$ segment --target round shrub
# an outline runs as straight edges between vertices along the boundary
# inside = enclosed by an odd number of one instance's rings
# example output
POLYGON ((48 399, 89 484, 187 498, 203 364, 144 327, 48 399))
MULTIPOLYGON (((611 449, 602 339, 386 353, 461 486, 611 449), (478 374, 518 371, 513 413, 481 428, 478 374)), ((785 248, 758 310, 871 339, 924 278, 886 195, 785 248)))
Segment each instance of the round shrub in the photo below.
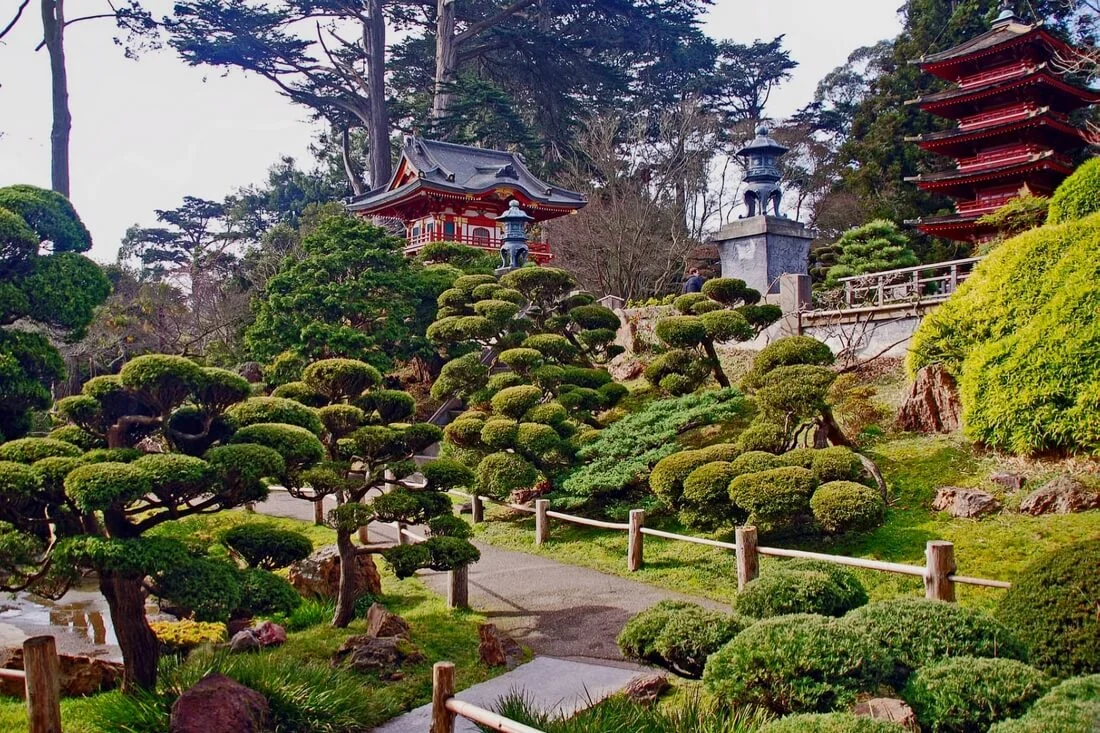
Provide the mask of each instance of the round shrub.
POLYGON ((131 462, 145 455, 136 449, 132 448, 103 448, 91 450, 80 456, 81 462, 87 464, 93 463, 112 462, 127 463, 131 462))
POLYGON ((565 366, 563 370, 562 383, 593 389, 598 389, 612 382, 612 376, 604 369, 565 366))
POLYGON ((1095 159, 1090 159, 1078 167, 1075 172, 1061 183, 1050 200, 1047 223, 1056 224, 1076 219, 1081 219, 1100 210, 1100 163, 1095 159))
POLYGON ((706 687, 723 702, 730 705, 759 705, 781 714, 792 712, 825 712, 850 705, 859 693, 873 691, 889 671, 891 665, 888 653, 860 631, 839 624, 837 620, 808 614, 794 614, 766 619, 747 627, 708 660, 704 675, 706 687))
POLYGON ((765 452, 769 454, 781 453, 786 447, 788 442, 788 436, 785 430, 778 425, 767 420, 756 420, 740 434, 737 440, 738 448, 746 452, 765 452))
POLYGON ((715 310, 698 316, 704 327, 708 338, 719 343, 733 341, 741 342, 751 340, 755 334, 752 327, 741 314, 734 311, 724 310, 715 310))
POLYGON ((730 462, 717 461, 707 463, 693 470, 683 481, 682 503, 691 510, 681 515, 693 526, 705 529, 712 529, 735 519, 733 508, 729 500, 729 484, 737 475, 730 462))
POLYGON ((253 386, 245 378, 230 370, 212 367, 206 367, 201 370, 201 374, 194 390, 194 401, 208 411, 220 411, 231 405, 240 401, 252 394, 253 386))
POLYGON ((125 505, 148 494, 152 488, 146 473, 130 464, 109 462, 80 466, 74 469, 65 477, 64 486, 66 495, 70 497, 79 509, 88 512, 105 509, 113 505, 125 505))
POLYGON ((261 445, 275 450, 284 460, 288 468, 305 466, 322 460, 325 454, 323 445, 314 433, 304 428, 292 425, 273 423, 257 423, 238 430, 233 436, 231 442, 237 444, 244 443, 261 445))
POLYGON ((283 529, 263 523, 249 523, 236 526, 224 533, 221 539, 223 543, 243 558, 250 567, 271 570, 287 567, 297 561, 308 557, 312 550, 312 544, 306 536, 298 532, 283 529))
POLYGON ((868 603, 867 593, 855 575, 841 567, 827 562, 798 560, 784 562, 781 566, 747 583, 737 596, 735 603, 738 612, 753 618, 764 618, 794 613, 808 613, 826 616, 842 616, 849 611, 868 603))
POLYGON ((448 441, 462 447, 475 447, 481 442, 481 433, 487 421, 475 418, 461 418, 452 422, 445 427, 444 432, 448 441))
MULTIPOLYGON (((52 494, 51 500, 55 501, 60 500, 63 493, 64 478, 75 468, 87 463, 83 458, 63 457, 49 457, 36 462, 30 468, 39 477, 43 489, 52 494)), ((21 480, 4 487, 5 480, 4 475, 12 471, 14 467, 27 468, 22 464, 17 464, 10 462, 0 462, 0 495, 5 497, 2 501, 10 501, 21 494, 19 487, 21 480)))
POLYGON ((484 422, 480 435, 481 442, 492 448, 500 450, 515 447, 519 423, 515 420, 503 417, 494 417, 484 422))
POLYGON ((431 488, 437 490, 443 490, 461 487, 465 488, 472 487, 476 480, 472 471, 465 465, 455 460, 442 458, 430 462, 420 469, 431 488))
POLYGON ((1032 705, 1024 717, 999 723, 989 728, 989 733, 1078 733, 1082 731, 1094 731, 1100 729, 1100 674, 1066 680, 1058 685, 1032 705))
POLYGON ((617 331, 621 324, 619 317, 615 312, 608 308, 600 305, 582 305, 571 309, 568 313, 570 320, 577 324, 581 329, 608 329, 617 331))
POLYGON ((617 639, 617 645, 624 656, 631 659, 657 664, 663 659, 656 651, 656 641, 674 613, 686 609, 702 608, 694 604, 682 601, 662 601, 647 609, 633 616, 624 626, 617 639))
POLYGON ((568 421, 568 413, 560 403, 556 402, 550 402, 537 405, 528 410, 521 419, 525 422, 541 423, 557 427, 568 421))
POLYGON ((480 286, 490 284, 498 286, 497 280, 495 276, 488 274, 475 274, 473 275, 463 275, 455 279, 452 287, 464 293, 472 294, 475 289, 480 286))
POLYGON ((278 423, 299 426, 317 435, 323 431, 322 423, 315 410, 294 400, 278 397, 252 397, 229 407, 225 413, 238 428, 259 423, 278 423))
POLYGON ((813 470, 813 461, 819 449, 807 447, 800 447, 786 452, 779 456, 784 465, 791 466, 797 466, 813 470))
POLYGON ((543 333, 527 337, 522 343, 522 347, 533 349, 541 353, 544 358, 563 364, 573 361, 577 356, 577 348, 563 335, 543 333))
POLYGON ((240 573, 241 604, 233 611, 234 615, 249 617, 254 615, 291 614, 302 602, 302 598, 290 583, 283 578, 268 571, 257 568, 249 568, 240 573))
POLYGON ((278 386, 271 392, 271 396, 276 397, 293 400, 309 407, 319 407, 325 404, 326 400, 324 396, 315 391, 304 382, 298 381, 294 381, 278 386))
POLYGON ((598 388, 598 391, 603 401, 605 407, 613 407, 629 394, 629 390, 625 385, 615 382, 610 382, 598 388))
POLYGON ((473 529, 466 521, 452 514, 445 514, 429 519, 428 525, 431 536, 441 537, 439 536, 454 537, 461 539, 470 539, 473 535, 473 529))
POLYGON ((382 379, 381 373, 374 367, 364 362, 352 359, 338 358, 313 362, 302 371, 302 379, 311 389, 323 395, 331 402, 346 400, 353 400, 361 395, 364 391, 381 383, 382 379))
POLYGON ((680 506, 683 489, 683 482, 695 469, 713 460, 701 450, 685 450, 667 456, 656 463, 649 476, 649 484, 652 491, 670 507, 676 508, 680 506))
POLYGON ((173 505, 212 491, 217 480, 217 470, 204 460, 190 456, 170 453, 146 455, 128 464, 141 472, 152 492, 159 498, 173 505))
POLYGON ((1040 671, 1017 660, 958 657, 941 661, 920 669, 912 676, 902 693, 903 698, 910 704, 923 728, 934 733, 984 733, 993 723, 1022 715, 1032 703, 1039 699, 1052 685, 1051 680, 1040 671))
POLYGON ((731 306, 743 303, 750 304, 757 302, 761 297, 759 292, 747 286, 744 280, 733 278, 714 278, 703 283, 702 294, 726 306, 731 306))
POLYGON ((710 367, 693 351, 682 349, 673 349, 656 357, 645 369, 643 373, 647 381, 670 394, 676 395, 689 393, 704 382, 710 373, 710 367), (676 384, 671 381, 666 385, 667 379, 673 379, 676 384))
POLYGON ((707 331, 701 319, 696 316, 669 316, 658 321, 655 330, 656 335, 664 342, 675 348, 689 349, 702 343, 708 339, 707 331))
POLYGON ((701 293, 689 293, 678 296, 673 302, 673 307, 680 313, 684 315, 695 315, 694 307, 698 304, 709 301, 709 297, 701 293))
POLYGON ((59 439, 30 437, 17 439, 0 444, 0 460, 31 464, 48 457, 79 457, 83 451, 74 444, 59 439))
POLYGON ((478 487, 488 496, 503 500, 515 490, 531 488, 538 480, 538 471, 532 464, 522 457, 512 453, 498 452, 486 456, 479 464, 476 471, 478 487))
POLYGON ((749 514, 747 522, 758 527, 762 533, 777 533, 796 529, 810 516, 809 499, 815 484, 813 475, 809 470, 796 467, 783 467, 765 471, 737 476, 729 485, 729 495, 734 504, 749 514))
POLYGON ((858 456, 847 447, 835 446, 816 450, 813 457, 812 469, 817 482, 824 483, 834 481, 856 481, 862 474, 862 464, 858 456))
POLYGON ((517 372, 527 373, 540 366, 544 363, 543 355, 537 350, 530 348, 524 348, 520 347, 501 352, 498 360, 517 372))
POLYGON ((83 451, 106 447, 105 441, 101 438, 76 425, 66 425, 57 428, 48 433, 47 438, 54 440, 58 440, 73 444, 83 451))
POLYGON ((494 394, 506 388, 524 385, 528 383, 526 379, 518 373, 512 372, 504 372, 491 375, 487 381, 486 388, 489 394, 494 394))
POLYGON ((775 455, 762 451, 749 451, 743 453, 732 461, 735 469, 739 475, 761 472, 785 466, 781 460, 775 455))
POLYGON ((344 437, 362 425, 366 419, 366 413, 361 409, 353 405, 343 404, 326 405, 317 409, 316 414, 324 428, 324 432, 338 439, 344 437))
POLYGON ((997 657, 1026 660, 1026 649, 1007 627, 984 613, 952 603, 918 598, 903 598, 876 602, 851 611, 842 619, 842 623, 864 632, 878 645, 889 650, 897 665, 892 681, 901 685, 913 670, 955 656, 982 657, 997 657))
POLYGON ((159 598, 193 613, 194 620, 207 622, 226 621, 234 610, 240 607, 242 598, 240 571, 228 562, 204 557, 192 558, 168 568, 155 578, 155 593, 159 598))
POLYGON ((384 389, 372 389, 356 400, 356 405, 369 414, 376 413, 383 424, 403 421, 414 415, 416 408, 416 401, 414 397, 406 392, 400 390, 384 389))
POLYGON ((757 353, 754 359, 752 368, 742 382, 747 389, 755 389, 762 386, 764 377, 770 372, 778 367, 797 365, 813 365, 828 366, 834 363, 835 357, 827 345, 809 336, 790 336, 776 340, 757 353))
POLYGON ((258 444, 238 444, 214 447, 207 451, 204 458, 216 470, 221 487, 220 493, 231 503, 262 499, 266 494, 265 479, 276 479, 286 474, 286 464, 281 455, 274 449, 258 444))
POLYGON ((202 377, 202 370, 196 363, 184 357, 164 354, 149 354, 132 359, 123 366, 118 375, 120 383, 128 389, 142 393, 153 406, 160 410, 167 409, 183 401, 199 383, 202 377))
MULTIPOLYGON (((43 478, 43 472, 34 467, 11 461, 0 461, 0 506, 18 504, 28 501, 42 488, 43 478)), ((43 462, 60 460, 71 461, 78 460, 70 458, 46 458, 43 462)))
POLYGON ((885 513, 885 504, 879 492, 864 485, 850 481, 830 481, 819 486, 810 499, 810 506, 814 516, 820 526, 829 534, 836 534, 852 531, 868 530, 882 523, 885 513))
POLYGON ((900 733, 907 730, 897 723, 873 719, 843 712, 833 713, 810 713, 787 716, 764 725, 757 733, 900 733))
POLYGON ((485 319, 495 327, 500 328, 507 324, 519 311, 519 306, 512 302, 500 300, 489 299, 479 301, 474 304, 474 310, 477 315, 485 319))
POLYGON ((516 450, 539 460, 560 447, 561 440, 556 430, 551 426, 538 423, 525 422, 519 424, 515 440, 515 446, 516 450))
POLYGON ((695 606, 691 606, 670 612, 664 626, 658 634, 653 644, 654 651, 661 658, 661 666, 682 676, 694 679, 702 678, 707 658, 718 650, 751 624, 752 620, 695 606))
POLYGON ((1012 629, 1029 647, 1029 661, 1036 666, 1058 676, 1066 676, 1100 672, 1100 620, 1097 613, 1097 601, 1100 595, 1100 538, 1068 545, 1038 557, 1017 577, 997 608, 996 616, 1012 629))
POLYGON ((589 412, 596 411, 602 408, 604 404, 601 394, 594 389, 583 387, 571 387, 567 389, 563 387, 558 397, 558 402, 569 411, 578 412, 589 412))
POLYGON ((496 414, 515 419, 519 419, 530 409, 541 402, 544 393, 539 388, 529 385, 521 385, 506 388, 494 395, 491 401, 493 409, 496 414))

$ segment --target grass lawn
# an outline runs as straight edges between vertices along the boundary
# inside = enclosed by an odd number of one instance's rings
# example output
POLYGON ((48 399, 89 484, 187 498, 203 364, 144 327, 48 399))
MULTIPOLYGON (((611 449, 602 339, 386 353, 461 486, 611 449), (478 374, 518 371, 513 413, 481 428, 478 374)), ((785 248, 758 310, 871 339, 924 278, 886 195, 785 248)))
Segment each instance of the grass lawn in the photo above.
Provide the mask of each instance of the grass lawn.
MULTIPOLYGON (((1100 510, 1073 515, 1025 516, 1008 511, 978 520, 955 519, 929 509, 938 486, 979 486, 992 491, 986 477, 999 466, 997 458, 977 456, 966 443, 953 437, 906 437, 880 444, 869 451, 882 470, 890 488, 892 500, 885 524, 873 531, 832 540, 786 543, 782 545, 823 552, 923 565, 925 543, 933 538, 953 541, 959 574, 1010 581, 1035 555, 1075 541, 1100 536, 1100 510)), ((540 549, 534 546, 534 518, 495 507, 487 513, 487 521, 476 528, 478 539, 497 546, 528 552, 630 578, 683 593, 729 602, 736 592, 736 568, 732 552, 649 536, 645 537, 645 568, 634 574, 626 570, 626 533, 578 526, 551 520, 550 541, 540 549)), ((920 578, 867 570, 856 571, 873 599, 924 593, 920 578)), ((999 601, 1002 590, 958 585, 959 602, 988 609, 999 601)), ((700 532, 683 528, 674 518, 650 519, 649 526, 697 536, 700 532)), ((1041 467, 1032 473, 1034 487, 1044 477, 1041 467)), ((1009 507, 1019 502, 1020 496, 1002 496, 1009 507)), ((762 573, 773 563, 782 561, 762 558, 762 573)))
MULTIPOLYGON (((425 656, 425 661, 404 667, 405 677, 397 682, 381 682, 372 675, 350 673, 362 679, 362 694, 369 698, 368 713, 357 730, 367 730, 405 711, 430 701, 432 663, 448 659, 456 664, 456 685, 461 689, 488 679, 498 673, 479 663, 477 624, 485 619, 476 613, 448 609, 444 601, 415 577, 398 581, 382 561, 377 560, 382 578, 383 604, 409 622, 413 642, 425 656)), ((329 658, 348 636, 366 633, 365 620, 355 620, 347 629, 332 629, 327 623, 289 634, 286 645, 259 653, 273 664, 286 663, 329 670, 329 658)), ((270 518, 234 511, 163 525, 164 533, 208 545, 214 543, 219 532, 243 521, 259 521, 305 532, 318 547, 335 539, 331 530, 294 520, 270 518)), ((106 729, 93 724, 91 714, 97 703, 119 693, 106 693, 92 698, 62 700, 62 715, 65 733, 117 733, 117 729, 106 729)), ((20 699, 0 698, 0 731, 26 731, 25 703, 20 699)))

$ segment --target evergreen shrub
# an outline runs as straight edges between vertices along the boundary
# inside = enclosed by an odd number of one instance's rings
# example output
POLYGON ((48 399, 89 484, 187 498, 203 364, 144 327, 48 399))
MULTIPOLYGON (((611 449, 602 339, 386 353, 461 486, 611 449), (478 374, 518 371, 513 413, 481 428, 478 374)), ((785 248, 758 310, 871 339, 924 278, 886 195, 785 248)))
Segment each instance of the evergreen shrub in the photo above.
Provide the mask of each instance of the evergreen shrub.
POLYGON ((105 441, 101 438, 76 425, 69 424, 56 428, 48 433, 47 438, 73 444, 83 451, 106 447, 105 441))
POLYGON ((787 433, 777 424, 767 421, 755 421, 744 430, 737 439, 737 445, 740 450, 747 452, 765 452, 771 454, 775 454, 783 452, 787 445, 788 439, 787 433))
POLYGON ((682 503, 687 509, 689 524, 702 528, 713 529, 737 518, 733 506, 729 501, 729 484, 737 475, 732 463, 721 461, 716 461, 702 465, 691 472, 683 481, 682 503))
POLYGON ((795 613, 814 614, 839 617, 851 610, 867 603, 868 597, 864 588, 854 574, 842 567, 826 562, 802 560, 788 561, 747 583, 734 600, 738 612, 753 618, 763 618, 795 613))
POLYGON ((1049 203, 1048 223, 1057 224, 1084 218, 1100 210, 1100 161, 1092 157, 1079 166, 1074 173, 1059 186, 1049 203))
POLYGON ((824 483, 835 481, 856 481, 862 476, 862 464, 858 456, 848 448, 840 446, 835 446, 816 450, 813 456, 812 469, 817 482, 824 483))
POLYGON ((515 453, 497 452, 486 456, 478 465, 476 471, 478 487, 488 496, 502 500, 507 498, 513 491, 530 488, 538 481, 538 471, 530 462, 515 453))
POLYGON ((171 652, 186 652, 204 644, 216 644, 225 642, 227 638, 227 629, 225 624, 216 622, 199 622, 188 619, 174 621, 153 621, 148 624, 163 647, 171 652))
POLYGON ((885 513, 885 504, 879 492, 864 485, 850 481, 830 481, 819 486, 811 496, 810 507, 817 522, 828 534, 838 534, 850 531, 861 531, 870 529, 882 523, 885 513))
POLYGON ((302 598, 287 580, 271 572, 257 568, 248 568, 241 572, 239 581, 241 601, 239 606, 234 611, 234 615, 245 617, 278 614, 289 615, 301 604, 302 598))
POLYGON ((312 551, 312 543, 305 535, 295 531, 282 529, 273 525, 257 522, 237 525, 224 533, 220 539, 225 545, 242 557, 249 567, 273 570, 286 567, 309 556, 312 551))
POLYGON ((53 457, 79 457, 83 452, 80 448, 72 443, 60 439, 31 437, 13 440, 0 444, 0 460, 28 464, 32 464, 44 458, 53 457))
POLYGON ((877 720, 844 712, 833 713, 810 713, 786 716, 766 724, 756 733, 901 733, 906 730, 900 724, 888 721, 877 720))
POLYGON ((752 368, 743 380, 745 388, 756 389, 763 385, 764 376, 778 367, 797 365, 810 365, 829 366, 834 363, 835 357, 827 345, 809 336, 791 336, 774 341, 755 355, 752 368))
POLYGON ((691 603, 676 601, 663 601, 631 618, 624 627, 617 640, 620 649, 627 658, 658 665, 681 676, 697 679, 701 676, 708 656, 716 651, 750 624, 751 620, 706 609, 691 603))
POLYGON ((779 533, 797 530, 810 516, 809 498, 816 485, 811 471, 797 467, 783 467, 738 476, 729 484, 729 497, 737 507, 748 513, 747 523, 754 525, 763 533, 779 533))
POLYGON ((1065 680, 1033 704, 1021 718, 996 724, 989 729, 989 733, 1076 733, 1100 729, 1100 674, 1065 680))
POLYGON ((492 397, 492 405, 494 412, 498 415, 519 420, 527 411, 541 402, 543 395, 542 390, 531 385, 519 385, 505 388, 492 397))

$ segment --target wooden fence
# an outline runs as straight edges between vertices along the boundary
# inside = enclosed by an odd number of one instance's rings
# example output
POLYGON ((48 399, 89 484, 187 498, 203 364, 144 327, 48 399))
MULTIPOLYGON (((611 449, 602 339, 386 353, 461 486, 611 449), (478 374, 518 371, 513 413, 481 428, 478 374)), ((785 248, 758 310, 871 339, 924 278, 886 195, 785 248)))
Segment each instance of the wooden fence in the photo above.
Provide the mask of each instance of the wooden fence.
POLYGON ((975 257, 853 276, 839 279, 843 287, 844 306, 849 308, 862 305, 881 306, 902 303, 925 302, 938 302, 946 299, 969 277, 974 267, 983 258, 975 257))
POLYGON ((29 733, 61 733, 60 698, 60 666, 54 636, 35 636, 25 640, 23 644, 23 658, 24 670, 0 669, 0 678, 18 680, 25 682, 25 695, 27 706, 28 727, 29 733))
POLYGON ((645 510, 630 510, 628 522, 612 522, 576 516, 549 510, 549 500, 536 499, 534 508, 518 504, 497 501, 491 498, 454 491, 449 493, 470 498, 473 523, 480 523, 484 517, 484 503, 488 502, 535 515, 535 542, 539 547, 549 540, 549 521, 555 519, 574 524, 627 532, 626 558, 628 570, 633 573, 644 566, 644 537, 648 535, 671 540, 710 546, 735 552, 739 589, 759 575, 759 556, 766 556, 824 561, 836 564, 923 578, 926 598, 954 602, 955 598, 955 584, 962 584, 1007 589, 1012 585, 1008 582, 961 575, 957 573, 953 543, 934 539, 926 544, 925 565, 921 566, 790 549, 758 546, 755 526, 737 527, 734 543, 684 535, 645 527, 645 510))
POLYGON ((450 662, 437 662, 433 667, 432 719, 429 733, 454 733, 456 717, 463 717, 491 730, 506 733, 543 733, 536 729, 507 718, 475 705, 455 698, 454 673, 454 665, 450 662))

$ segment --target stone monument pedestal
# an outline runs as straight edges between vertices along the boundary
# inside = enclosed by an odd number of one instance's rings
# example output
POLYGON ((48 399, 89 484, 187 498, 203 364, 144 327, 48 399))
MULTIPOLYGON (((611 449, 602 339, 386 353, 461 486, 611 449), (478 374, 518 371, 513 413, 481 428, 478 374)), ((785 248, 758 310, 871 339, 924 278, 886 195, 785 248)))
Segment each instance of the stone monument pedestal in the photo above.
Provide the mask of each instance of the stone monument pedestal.
POLYGON ((737 220, 722 227, 712 239, 719 249, 722 277, 741 279, 765 296, 778 294, 780 277, 786 274, 808 275, 808 258, 810 245, 814 238, 804 224, 787 218, 761 215, 737 220))

